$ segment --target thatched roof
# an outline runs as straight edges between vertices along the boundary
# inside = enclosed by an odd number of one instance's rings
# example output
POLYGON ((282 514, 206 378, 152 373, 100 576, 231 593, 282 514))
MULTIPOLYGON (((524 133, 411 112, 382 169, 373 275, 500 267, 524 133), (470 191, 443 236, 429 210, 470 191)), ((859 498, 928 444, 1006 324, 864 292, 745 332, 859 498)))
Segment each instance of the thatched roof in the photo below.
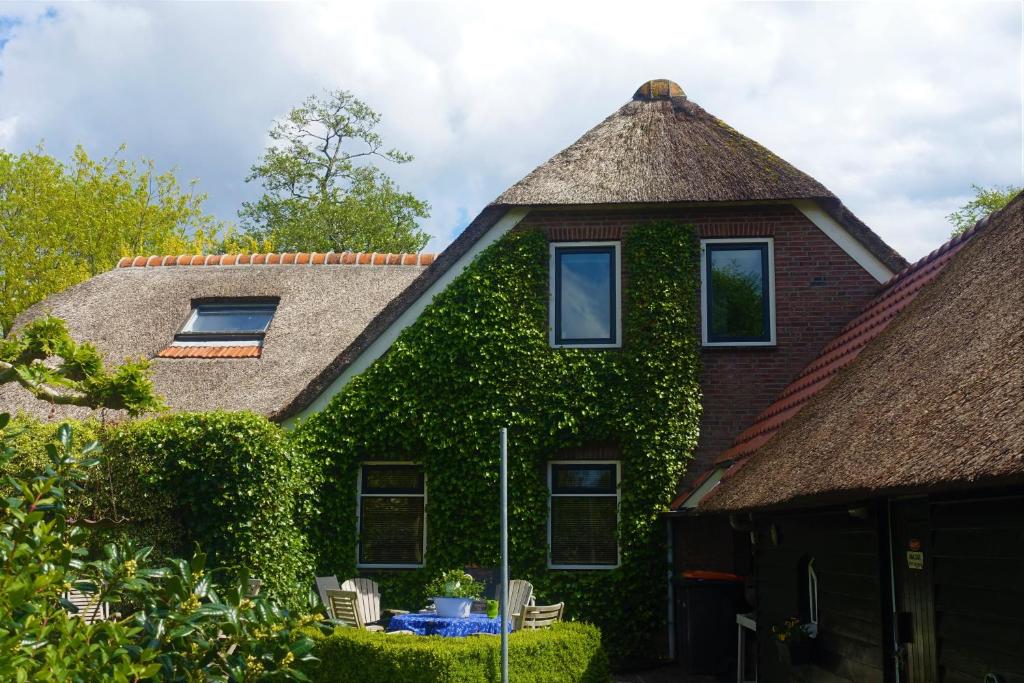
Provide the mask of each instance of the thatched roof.
POLYGON ((676 83, 662 79, 645 82, 625 105, 499 196, 494 205, 558 205, 750 201, 809 199, 818 201, 828 213, 895 273, 908 263, 848 210, 822 184, 750 138, 743 135, 689 99, 676 83))
MULTIPOLYGON (((433 259, 430 255, 277 254, 254 257, 154 257, 122 260, 121 266, 48 298, 19 316, 14 329, 38 316, 50 313, 65 320, 74 339, 95 342, 109 363, 117 363, 128 357, 152 358, 152 375, 157 391, 174 410, 247 409, 273 417, 292 401, 333 361, 340 349, 348 348, 385 306, 409 286, 433 259), (155 356, 167 348, 190 312, 193 299, 279 296, 279 305, 267 332, 259 357, 205 358, 159 358, 155 356)), ((28 413, 42 418, 85 417, 89 411, 72 407, 56 408, 32 398, 21 386, 0 385, 0 410, 28 413)))
POLYGON ((989 218, 983 229, 958 252, 929 286, 830 383, 778 429, 778 433, 733 466, 734 470, 699 504, 701 510, 726 511, 852 499, 885 493, 1024 481, 1024 258, 1024 193, 1003 210, 989 218))

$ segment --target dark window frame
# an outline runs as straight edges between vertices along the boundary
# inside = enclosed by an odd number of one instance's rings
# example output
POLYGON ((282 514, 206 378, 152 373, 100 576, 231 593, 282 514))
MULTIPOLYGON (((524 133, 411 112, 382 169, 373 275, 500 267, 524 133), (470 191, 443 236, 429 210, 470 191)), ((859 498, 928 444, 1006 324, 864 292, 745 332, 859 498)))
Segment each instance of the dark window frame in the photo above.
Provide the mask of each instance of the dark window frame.
POLYGON ((423 464, 412 462, 391 463, 385 462, 365 462, 360 464, 356 502, 357 524, 357 540, 356 556, 357 568, 415 569, 425 566, 427 547, 427 533, 426 510, 427 496, 425 471, 423 464), (364 498, 420 498, 423 502, 423 529, 420 541, 421 547, 421 561, 409 563, 377 563, 364 560, 362 542, 364 526, 363 502, 364 498), (404 488, 376 488, 368 492, 363 488, 367 480, 367 470, 382 469, 416 468, 418 472, 419 485, 416 490, 404 488))
POLYGON ((771 242, 767 240, 738 241, 704 242, 704 293, 704 340, 704 344, 742 345, 746 344, 769 345, 774 344, 774 314, 772 302, 774 294, 771 273, 772 263, 771 242), (714 293, 712 259, 713 253, 726 251, 760 251, 761 257, 762 314, 764 322, 764 333, 757 337, 716 335, 713 330, 714 293))
POLYGON ((552 291, 552 344, 557 347, 573 346, 617 347, 621 345, 619 322, 620 280, 618 250, 620 245, 614 242, 590 244, 566 242, 568 243, 553 243, 552 266, 551 278, 553 282, 552 291), (611 336, 602 338, 570 338, 562 336, 562 257, 566 254, 607 254, 609 258, 609 317, 611 336))
POLYGON ((548 461, 548 494, 547 539, 548 568, 552 570, 612 570, 621 566, 621 544, 619 536, 619 526, 621 522, 621 481, 622 465, 621 461, 593 461, 589 460, 573 461, 558 461, 548 461), (616 514, 615 533, 616 558, 614 563, 585 564, 556 563, 553 558, 554 541, 553 514, 553 500, 559 498, 611 498, 615 500, 616 514), (556 471, 561 468, 581 470, 582 469, 612 469, 614 485, 614 489, 600 492, 592 492, 582 488, 568 488, 563 492, 555 491, 556 471))
POLYGON ((262 343, 275 317, 279 304, 279 298, 259 297, 240 297, 236 298, 195 299, 191 303, 191 307, 188 315, 174 337, 174 341, 201 342, 241 341, 262 343), (187 329, 203 309, 208 310, 227 310, 263 309, 270 312, 270 317, 264 329, 259 331, 215 331, 193 332, 187 329))

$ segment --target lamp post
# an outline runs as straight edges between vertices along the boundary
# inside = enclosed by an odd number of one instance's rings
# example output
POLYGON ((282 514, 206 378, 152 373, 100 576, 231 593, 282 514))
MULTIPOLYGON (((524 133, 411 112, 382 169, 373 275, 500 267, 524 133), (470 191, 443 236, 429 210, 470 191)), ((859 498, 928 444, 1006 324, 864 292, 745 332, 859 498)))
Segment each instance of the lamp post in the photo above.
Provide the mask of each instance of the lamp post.
POLYGON ((500 499, 501 510, 500 531, 500 551, 501 555, 500 576, 500 628, 501 650, 501 683, 509 683, 508 658, 508 587, 509 583, 508 570, 508 516, 507 483, 508 471, 507 428, 503 427, 500 430, 500 499))

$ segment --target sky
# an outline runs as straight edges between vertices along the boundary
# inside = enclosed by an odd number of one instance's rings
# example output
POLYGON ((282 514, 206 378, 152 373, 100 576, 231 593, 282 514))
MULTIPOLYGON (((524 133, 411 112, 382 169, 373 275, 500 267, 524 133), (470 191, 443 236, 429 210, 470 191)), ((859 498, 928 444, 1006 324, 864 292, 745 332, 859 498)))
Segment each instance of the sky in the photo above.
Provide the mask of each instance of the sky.
POLYGON ((628 101, 642 81, 671 78, 697 103, 822 182, 897 250, 913 261, 948 239, 946 215, 969 199, 972 185, 1024 184, 1024 141, 1022 137, 1022 2, 1016 1, 928 3, 836 2, 626 4, 486 3, 222 3, 0 4, 0 148, 20 152, 44 142, 48 152, 65 159, 78 142, 94 157, 112 153, 124 142, 128 156, 153 158, 161 170, 172 167, 210 196, 205 207, 220 218, 232 221, 241 202, 259 197, 260 187, 243 179, 267 144, 270 124, 308 96, 332 87, 349 90, 381 114, 384 142, 416 156, 413 163, 385 168, 403 189, 431 202, 432 216, 422 225, 432 236, 428 249, 441 250, 491 199, 628 101))

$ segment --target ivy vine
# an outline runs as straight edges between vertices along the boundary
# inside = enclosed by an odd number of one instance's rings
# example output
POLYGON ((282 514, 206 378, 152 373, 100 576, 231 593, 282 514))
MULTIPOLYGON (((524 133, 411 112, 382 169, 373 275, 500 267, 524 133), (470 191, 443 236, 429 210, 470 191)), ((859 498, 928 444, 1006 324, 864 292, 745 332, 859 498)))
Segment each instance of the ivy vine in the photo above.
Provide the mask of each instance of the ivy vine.
POLYGON ((659 520, 696 445, 701 411, 696 240, 690 227, 658 221, 633 227, 622 243, 626 271, 622 350, 551 349, 548 339, 548 241, 536 230, 513 231, 489 247, 402 333, 389 352, 337 394, 326 409, 297 427, 294 439, 315 465, 315 495, 303 506, 301 526, 308 531, 320 571, 345 577, 356 575, 356 479, 361 461, 390 459, 422 462, 427 476, 427 548, 425 569, 377 574, 386 607, 421 608, 428 579, 445 569, 467 565, 494 566, 499 562, 498 428, 509 426, 510 460, 510 555, 512 576, 532 581, 540 602, 566 601, 569 617, 594 623, 602 629, 610 656, 619 661, 650 658, 665 618, 665 527, 659 520), (611 441, 620 446, 622 465, 619 536, 622 562, 617 569, 597 571, 548 571, 546 463, 566 448, 611 441))

